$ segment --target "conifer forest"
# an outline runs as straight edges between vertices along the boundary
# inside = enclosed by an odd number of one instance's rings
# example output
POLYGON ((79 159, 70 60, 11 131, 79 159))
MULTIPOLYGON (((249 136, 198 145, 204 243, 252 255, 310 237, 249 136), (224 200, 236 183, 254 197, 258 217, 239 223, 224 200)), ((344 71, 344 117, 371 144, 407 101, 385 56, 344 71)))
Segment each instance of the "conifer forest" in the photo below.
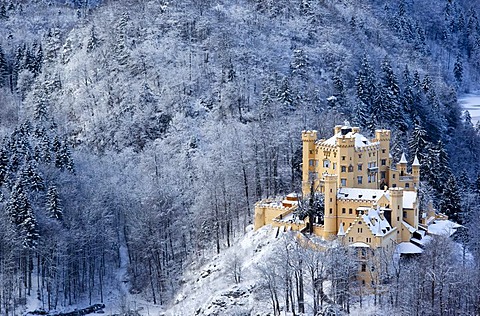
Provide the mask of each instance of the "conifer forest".
MULTIPOLYGON (((316 255, 304 250, 283 259, 272 253, 277 269, 265 265, 256 269, 264 282, 251 292, 274 316, 287 311, 292 315, 320 313, 320 292, 302 295, 319 278, 325 278, 333 288, 321 301, 345 313, 355 304, 376 304, 389 315, 478 315, 480 311, 480 125, 457 101, 462 95, 480 92, 480 2, 465 0, 65 0, 0 0, 0 316, 26 315, 35 300, 35 309, 61 312, 99 303, 116 304, 118 315, 129 315, 122 297, 134 295, 167 313, 185 282, 186 273, 235 248, 253 219, 253 203, 262 199, 301 191, 302 130, 318 129, 319 138, 330 137, 334 126, 347 120, 370 137, 378 127, 392 130, 391 159, 398 162, 403 152, 411 165, 416 154, 421 164, 420 207, 433 203, 434 208, 463 226, 453 238, 433 240, 422 255, 402 267, 402 261, 389 272, 387 285, 375 295, 375 302, 363 299, 359 285, 347 282, 352 269, 348 250, 316 255), (317 262, 298 269, 299 262, 317 262), (286 262, 292 263, 284 269, 279 267, 286 262)), ((246 309, 224 315, 256 315, 246 309)), ((241 283, 239 273, 228 282, 241 283)))

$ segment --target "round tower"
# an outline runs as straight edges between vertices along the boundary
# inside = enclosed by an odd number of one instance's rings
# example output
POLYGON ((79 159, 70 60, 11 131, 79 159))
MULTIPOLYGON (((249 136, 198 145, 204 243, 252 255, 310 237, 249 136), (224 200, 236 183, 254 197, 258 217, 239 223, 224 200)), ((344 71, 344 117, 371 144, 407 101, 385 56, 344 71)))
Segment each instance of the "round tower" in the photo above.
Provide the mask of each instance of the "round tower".
POLYGON ((316 156, 316 152, 315 143, 317 139, 317 131, 314 130, 310 131, 302 131, 303 156, 302 159, 302 187, 303 195, 306 196, 310 194, 310 189, 311 181, 319 181, 316 179, 311 179, 310 175, 315 173, 316 166, 315 162, 316 156))
POLYGON ((326 239, 330 239, 336 236, 338 227, 337 222, 337 175, 325 175, 324 178, 325 193, 324 214, 324 230, 323 237, 326 239))

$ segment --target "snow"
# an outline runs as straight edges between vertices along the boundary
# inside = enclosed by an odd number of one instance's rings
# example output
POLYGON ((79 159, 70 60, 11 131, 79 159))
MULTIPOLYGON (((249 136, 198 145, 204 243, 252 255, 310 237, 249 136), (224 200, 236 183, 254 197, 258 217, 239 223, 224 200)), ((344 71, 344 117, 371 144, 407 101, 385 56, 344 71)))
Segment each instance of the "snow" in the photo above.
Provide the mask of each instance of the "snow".
POLYGON ((420 166, 420 165, 417 155, 415 155, 414 160, 412 166, 420 166))
MULTIPOLYGON (((360 133, 348 132, 345 136, 345 138, 354 138, 355 140, 355 147, 358 148, 366 147, 367 146, 378 145, 378 143, 377 142, 373 143, 368 139, 360 133)), ((336 145, 337 138, 341 138, 343 136, 340 132, 336 134, 323 142, 321 144, 325 145, 334 146, 336 145)))
POLYGON ((410 233, 414 233, 416 230, 415 228, 406 222, 404 221, 402 221, 402 224, 408 229, 410 233))
POLYGON ((369 228, 374 236, 383 236, 390 231, 391 231, 391 227, 386 218, 380 216, 381 212, 379 209, 369 209, 367 214, 363 215, 362 218, 369 228))
POLYGON ((435 220, 435 222, 434 223, 429 225, 428 228, 428 233, 435 235, 451 236, 452 235, 456 232, 457 228, 461 227, 462 226, 458 224, 448 220, 435 220))
POLYGON ((459 104, 461 105, 463 109, 468 111, 470 114, 472 121, 474 125, 480 120, 480 92, 475 92, 477 93, 466 94, 462 96, 458 99, 459 104))
POLYGON ((399 163, 404 164, 408 163, 407 162, 406 158, 405 153, 402 153, 401 159, 400 159, 399 163))
POLYGON ((358 199, 365 200, 378 201, 383 195, 387 195, 388 198, 388 191, 386 191, 375 189, 348 188, 340 188, 337 195, 337 198, 342 199, 354 199, 354 200, 358 199))
POLYGON ((421 248, 410 242, 403 242, 398 245, 397 244, 396 252, 400 254, 419 254, 423 252, 423 251, 421 248))
POLYGON ((355 247, 365 248, 369 248, 371 247, 367 244, 362 242, 356 242, 351 244, 348 246, 355 247))

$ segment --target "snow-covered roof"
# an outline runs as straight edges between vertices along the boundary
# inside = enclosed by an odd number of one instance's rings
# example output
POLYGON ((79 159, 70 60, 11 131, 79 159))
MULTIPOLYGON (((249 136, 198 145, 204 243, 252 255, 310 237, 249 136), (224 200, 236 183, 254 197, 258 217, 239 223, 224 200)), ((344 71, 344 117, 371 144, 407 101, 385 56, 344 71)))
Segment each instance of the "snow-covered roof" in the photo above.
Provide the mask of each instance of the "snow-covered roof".
MULTIPOLYGON (((341 188, 338 190, 337 197, 339 199, 364 200, 376 202, 384 195, 390 200, 389 191, 387 191, 376 189, 349 188, 341 188)), ((417 193, 414 191, 407 191, 403 190, 403 207, 409 209, 413 209, 413 205, 417 198, 417 193)))
POLYGON ((354 243, 349 245, 349 246, 354 247, 366 248, 370 248, 371 247, 367 244, 362 242, 356 242, 354 243))
POLYGON ((406 158, 405 153, 402 153, 401 159, 400 159, 399 163, 404 164, 408 163, 407 162, 406 158))
POLYGON ((340 188, 337 194, 337 198, 342 199, 352 199, 377 201, 384 195, 388 195, 388 191, 373 189, 351 188, 340 188))
POLYGON ((408 229, 410 233, 414 233, 416 230, 415 228, 406 222, 404 221, 402 221, 402 224, 408 229))
POLYGON ((422 248, 421 248, 414 244, 410 242, 403 242, 399 244, 398 244, 395 251, 401 254, 419 254, 423 252, 422 248))
POLYGON ((414 191, 405 191, 404 189, 403 194, 403 207, 408 209, 412 209, 414 208, 413 205, 414 203, 417 199, 417 193, 414 191))
POLYGON ((362 218, 365 223, 369 228, 374 236, 383 236, 388 233, 391 229, 391 227, 386 218, 382 216, 380 216, 381 212, 379 209, 369 209, 367 214, 362 215, 362 218))
MULTIPOLYGON (((351 131, 343 135, 341 131, 328 139, 320 143, 326 145, 334 146, 338 143, 336 143, 337 138, 342 138, 340 137, 345 136, 345 138, 354 138, 355 140, 355 148, 359 148, 367 146, 376 145, 379 143, 377 142, 372 142, 362 134, 354 132, 355 131, 351 131)), ((341 129, 350 128, 351 130, 351 127, 345 127, 345 126, 341 129)))
POLYGON ((412 165, 413 166, 420 166, 420 164, 417 156, 416 154, 412 165))
POLYGON ((428 233, 435 235, 437 235, 450 236, 454 234, 458 228, 463 226, 448 220, 435 220, 435 222, 434 223, 429 225, 428 228, 428 233))

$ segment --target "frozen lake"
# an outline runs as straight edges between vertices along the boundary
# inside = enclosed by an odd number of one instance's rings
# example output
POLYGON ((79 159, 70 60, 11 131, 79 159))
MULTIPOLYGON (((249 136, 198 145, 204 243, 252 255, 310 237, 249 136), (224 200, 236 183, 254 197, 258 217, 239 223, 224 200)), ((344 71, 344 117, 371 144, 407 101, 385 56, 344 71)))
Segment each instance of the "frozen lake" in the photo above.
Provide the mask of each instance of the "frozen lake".
POLYGON ((476 92, 476 93, 465 94, 459 97, 458 101, 464 110, 468 110, 470 113, 472 120, 472 122, 475 126, 480 119, 480 92, 476 92))

